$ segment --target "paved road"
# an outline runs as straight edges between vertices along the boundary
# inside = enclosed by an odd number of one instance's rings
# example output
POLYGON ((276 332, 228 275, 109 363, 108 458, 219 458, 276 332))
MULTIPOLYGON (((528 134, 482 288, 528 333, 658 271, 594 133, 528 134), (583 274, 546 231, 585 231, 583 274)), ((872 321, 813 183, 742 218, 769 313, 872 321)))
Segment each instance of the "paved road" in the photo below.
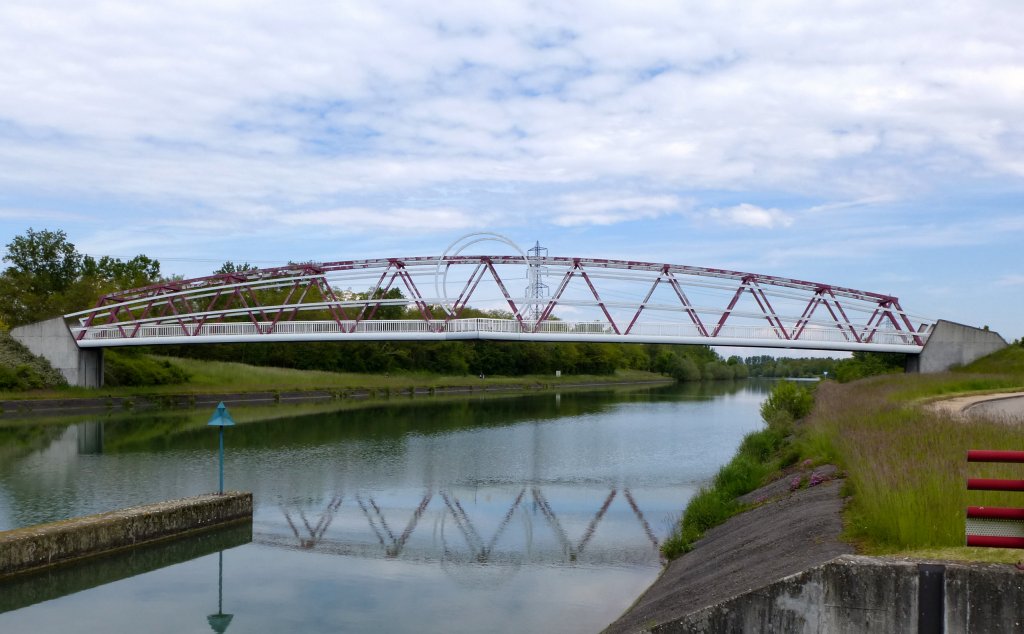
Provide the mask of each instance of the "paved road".
POLYGON ((1004 416, 1008 414, 1013 417, 1024 416, 1024 392, 1015 392, 1013 393, 1004 393, 956 397, 932 402, 928 406, 938 411, 942 411, 953 414, 968 415, 987 415, 991 412, 1002 411, 1004 416))
POLYGON ((1024 395, 997 395, 997 397, 967 405, 960 411, 969 416, 983 416, 991 418, 1024 419, 1024 395))

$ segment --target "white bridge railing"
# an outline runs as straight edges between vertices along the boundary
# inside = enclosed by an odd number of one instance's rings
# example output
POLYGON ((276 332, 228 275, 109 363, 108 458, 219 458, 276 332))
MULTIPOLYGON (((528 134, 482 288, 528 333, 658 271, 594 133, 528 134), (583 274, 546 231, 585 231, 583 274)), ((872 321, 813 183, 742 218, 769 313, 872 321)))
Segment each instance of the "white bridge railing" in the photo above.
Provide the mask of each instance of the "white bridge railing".
POLYGON ((862 341, 858 342, 848 329, 807 327, 796 340, 788 340, 772 326, 726 325, 713 337, 704 336, 695 325, 682 323, 637 323, 628 334, 616 333, 610 325, 600 322, 544 321, 540 322, 479 318, 446 321, 398 320, 345 321, 308 321, 200 323, 190 322, 138 325, 129 323, 70 328, 81 347, 194 343, 218 343, 284 340, 441 340, 474 339, 662 343, 755 346, 835 350, 871 350, 915 353, 921 350, 915 339, 926 340, 928 333, 913 333, 883 329, 857 333, 862 341))

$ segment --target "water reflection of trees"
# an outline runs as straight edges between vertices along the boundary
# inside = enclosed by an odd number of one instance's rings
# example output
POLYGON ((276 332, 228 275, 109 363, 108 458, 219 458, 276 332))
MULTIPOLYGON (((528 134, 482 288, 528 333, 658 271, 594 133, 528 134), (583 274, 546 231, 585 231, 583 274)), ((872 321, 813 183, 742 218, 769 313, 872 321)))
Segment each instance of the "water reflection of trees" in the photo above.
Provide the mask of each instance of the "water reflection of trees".
POLYGON ((255 531, 254 541, 270 546, 378 559, 398 559, 438 562, 445 566, 518 566, 524 563, 544 565, 598 564, 603 565, 632 565, 659 560, 659 541, 629 488, 611 487, 596 508, 584 515, 579 512, 558 512, 541 486, 522 486, 511 499, 496 526, 488 532, 483 532, 454 491, 446 489, 424 491, 410 514, 408 506, 386 508, 373 494, 359 493, 332 496, 315 514, 298 502, 279 505, 288 533, 261 528, 255 531), (616 539, 614 543, 594 546, 593 539, 615 499, 624 499, 644 538, 616 539), (565 515, 572 515, 570 522, 587 519, 585 529, 574 539, 564 520, 565 515), (343 529, 329 531, 337 516, 347 507, 352 511, 343 529), (522 534, 503 541, 518 518, 522 534), (544 545, 536 534, 539 527, 550 529, 550 537, 544 545), (433 527, 423 528, 423 517, 429 513, 433 516, 433 527), (352 519, 356 514, 366 522, 360 530, 352 519), (412 543, 418 529, 429 534, 412 543), (405 520, 396 522, 393 516, 401 517, 405 520))
MULTIPOLYGON (((356 409, 347 401, 338 410, 271 418, 240 426, 232 431, 232 445, 237 448, 268 449, 330 443, 348 440, 397 440, 410 433, 424 434, 443 433, 468 428, 509 425, 528 420, 544 420, 596 412, 609 405, 633 400, 688 399, 708 399, 742 390, 766 391, 765 383, 753 381, 715 381, 663 386, 622 386, 597 388, 593 391, 569 391, 552 398, 552 393, 458 397, 396 397, 380 402, 363 403, 356 409)), ((77 416, 75 421, 97 424, 102 435, 101 449, 90 453, 116 453, 210 448, 209 430, 205 427, 208 412, 180 411, 154 411, 135 414, 106 415, 96 418, 77 416)), ((46 419, 47 424, 0 423, 0 463, 7 463, 44 449, 65 433, 67 424, 46 419)))

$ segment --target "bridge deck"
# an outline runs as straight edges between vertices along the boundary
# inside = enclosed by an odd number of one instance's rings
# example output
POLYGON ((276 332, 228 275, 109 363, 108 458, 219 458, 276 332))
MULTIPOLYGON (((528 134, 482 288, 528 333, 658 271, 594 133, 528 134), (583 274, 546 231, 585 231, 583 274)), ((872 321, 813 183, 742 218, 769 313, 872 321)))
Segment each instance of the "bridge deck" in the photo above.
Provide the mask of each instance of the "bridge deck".
POLYGON ((121 324, 71 328, 80 347, 97 348, 117 346, 290 341, 422 341, 477 340, 557 342, 596 342, 680 344, 825 350, 918 353, 923 349, 914 339, 926 340, 927 334, 880 330, 873 333, 868 341, 857 341, 846 331, 839 328, 806 329, 798 339, 787 338, 778 330, 770 326, 724 326, 713 338, 702 334, 696 325, 683 323, 637 323, 628 334, 617 333, 606 323, 554 321, 535 322, 497 319, 472 318, 434 321, 410 320, 314 321, 188 323, 149 325, 121 324))

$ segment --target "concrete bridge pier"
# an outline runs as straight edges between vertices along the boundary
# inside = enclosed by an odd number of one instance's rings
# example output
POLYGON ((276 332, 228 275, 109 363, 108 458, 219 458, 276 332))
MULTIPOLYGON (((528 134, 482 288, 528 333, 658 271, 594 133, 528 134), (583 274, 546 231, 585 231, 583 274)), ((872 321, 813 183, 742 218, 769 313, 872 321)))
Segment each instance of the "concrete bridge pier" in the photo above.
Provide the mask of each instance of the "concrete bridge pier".
POLYGON ((934 373, 946 371, 954 366, 965 365, 1007 347, 1008 343, 996 332, 939 319, 935 325, 920 354, 907 356, 906 371, 917 373, 934 373))
POLYGON ((52 319, 18 327, 11 330, 11 336, 24 345, 34 354, 44 357, 65 377, 70 386, 97 388, 103 386, 103 348, 81 349, 78 345, 62 317, 52 319))

